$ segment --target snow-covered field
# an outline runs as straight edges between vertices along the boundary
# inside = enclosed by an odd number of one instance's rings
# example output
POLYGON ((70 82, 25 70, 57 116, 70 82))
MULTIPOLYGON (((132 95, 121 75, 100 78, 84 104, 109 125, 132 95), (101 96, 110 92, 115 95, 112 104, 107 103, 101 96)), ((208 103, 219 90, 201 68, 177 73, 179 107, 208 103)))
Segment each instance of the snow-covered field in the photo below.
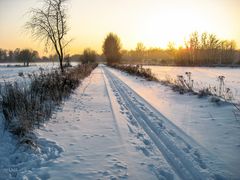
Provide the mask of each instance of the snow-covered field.
MULTIPOLYGON (((55 68, 57 68, 59 67, 59 63, 55 62, 53 63, 30 63, 30 66, 28 67, 24 67, 23 68, 22 63, 0 63, 0 84, 5 83, 3 82, 8 82, 21 81, 23 78, 18 75, 22 73, 26 78, 28 74, 34 73, 38 73, 41 71, 39 70, 46 71, 50 71, 55 68), (15 67, 13 66, 17 65, 20 67, 15 67)), ((78 64, 77 63, 73 62, 75 63, 70 63, 74 66, 78 64)))
POLYGON ((199 99, 192 95, 180 95, 167 87, 155 82, 151 82, 131 76, 117 70, 100 65, 93 72, 74 93, 54 114, 52 118, 42 127, 35 131, 35 138, 38 148, 34 149, 28 149, 19 145, 10 134, 3 130, 2 119, 0 115, 0 179, 104 179, 239 179, 240 175, 239 169, 240 165, 240 121, 234 115, 234 107, 226 103, 214 104, 206 98, 199 99))
POLYGON ((57 63, 53 64, 54 63, 38 63, 30 64, 30 67, 21 67, 23 66, 18 67, 14 67, 14 65, 21 65, 23 64, 13 63, 15 64, 0 64, 0 83, 7 82, 12 82, 22 80, 23 78, 18 75, 22 73, 23 73, 24 76, 27 76, 29 72, 30 73, 35 73, 40 72, 40 69, 43 68, 43 70, 50 70, 58 66, 57 63), (10 66, 8 67, 7 65, 8 65, 10 66))
POLYGON ((166 77, 168 77, 176 79, 178 75, 182 75, 186 77, 185 72, 191 72, 192 74, 192 78, 194 81, 194 89, 198 90, 204 87, 208 87, 209 85, 212 87, 217 87, 218 89, 219 85, 218 76, 224 76, 225 78, 225 86, 226 88, 230 88, 233 94, 235 99, 240 102, 240 68, 217 67, 187 67, 165 66, 145 66, 145 68, 150 68, 155 75, 156 75, 158 79, 162 80, 166 80, 166 77))

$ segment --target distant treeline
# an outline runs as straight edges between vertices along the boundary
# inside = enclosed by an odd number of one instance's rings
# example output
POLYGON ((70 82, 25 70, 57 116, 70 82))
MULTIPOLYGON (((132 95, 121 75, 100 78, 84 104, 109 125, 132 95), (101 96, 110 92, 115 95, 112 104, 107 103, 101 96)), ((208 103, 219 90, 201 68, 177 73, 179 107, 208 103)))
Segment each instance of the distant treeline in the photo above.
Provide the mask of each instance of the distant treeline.
MULTIPOLYGON (((57 55, 53 55, 45 56, 40 57, 38 51, 29 49, 24 49, 16 48, 15 50, 11 50, 1 49, 0 47, 0 63, 15 63, 17 62, 24 63, 24 65, 33 62, 56 62, 58 61, 58 57, 57 55)), ((94 51, 89 49, 85 49, 83 53, 83 54, 66 55, 64 58, 64 61, 67 62, 71 61, 72 62, 79 62, 86 63, 86 61, 98 61, 102 58, 94 51)))
POLYGON ((40 60, 39 54, 38 51, 33 50, 29 49, 24 49, 16 48, 15 50, 11 50, 1 49, 0 47, 0 63, 5 62, 23 62, 22 59, 22 57, 26 54, 31 54, 32 58, 31 59, 32 61, 39 60, 40 60))
MULTIPOLYGON (((239 66, 240 64, 240 50, 237 50, 235 41, 231 40, 220 40, 215 34, 205 33, 200 34, 197 32, 193 32, 185 42, 183 46, 176 48, 174 42, 169 42, 167 49, 155 48, 146 48, 143 43, 138 43, 134 50, 122 50, 121 47, 120 38, 116 34, 110 33, 108 35, 105 39, 103 46, 103 55, 98 55, 96 51, 86 48, 82 54, 76 54, 71 56, 67 54, 64 57, 63 61, 67 63, 71 61, 80 62, 84 64, 95 62, 106 62, 109 64, 134 64, 157 65, 168 65, 191 66, 239 66)), ((58 55, 52 55, 40 57, 37 51, 29 49, 21 49, 17 48, 13 51, 9 50, 0 49, 0 62, 22 62, 27 65, 31 62, 53 62, 58 61, 58 55)))
POLYGON ((0 63, 17 62, 22 62, 26 61, 25 58, 31 55, 30 62, 42 62, 57 61, 57 57, 55 55, 51 55, 47 57, 46 56, 40 57, 38 51, 30 49, 24 49, 16 48, 15 50, 11 50, 1 49, 0 47, 0 63))
POLYGON ((235 41, 225 40, 221 40, 214 34, 204 33, 200 34, 197 32, 193 32, 185 42, 183 47, 176 48, 174 42, 169 42, 167 49, 156 48, 152 48, 146 49, 142 43, 138 43, 136 49, 132 50, 122 50, 122 58, 121 63, 137 64, 151 64, 170 65, 193 66, 197 66, 228 65, 233 65, 240 64, 240 51, 236 49, 236 45, 235 41))

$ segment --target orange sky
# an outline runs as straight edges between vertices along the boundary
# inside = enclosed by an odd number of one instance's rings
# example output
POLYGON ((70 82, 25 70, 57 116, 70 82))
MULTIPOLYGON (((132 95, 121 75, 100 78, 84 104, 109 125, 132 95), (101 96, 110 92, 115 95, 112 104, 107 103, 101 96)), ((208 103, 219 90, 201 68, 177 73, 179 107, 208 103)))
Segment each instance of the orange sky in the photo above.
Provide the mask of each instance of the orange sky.
MULTIPOLYGON (((124 48, 128 49, 135 48, 137 42, 143 42, 148 47, 160 47, 165 48, 169 41, 175 41, 177 45, 183 44, 184 39, 193 31, 215 33, 220 39, 235 39, 240 48, 240 0, 157 0, 68 0, 69 8, 68 12, 69 16, 69 25, 71 29, 69 33, 69 37, 74 39, 68 51, 70 53, 81 53, 84 48, 89 47, 101 52, 102 41, 108 32, 114 32, 118 34, 121 39, 124 48)), ((38 42, 32 41, 30 35, 25 33, 23 26, 29 17, 24 14, 31 8, 40 6, 39 0, 0 0, 0 48, 8 49, 23 48, 31 48, 39 51, 44 56, 44 46, 38 42)))

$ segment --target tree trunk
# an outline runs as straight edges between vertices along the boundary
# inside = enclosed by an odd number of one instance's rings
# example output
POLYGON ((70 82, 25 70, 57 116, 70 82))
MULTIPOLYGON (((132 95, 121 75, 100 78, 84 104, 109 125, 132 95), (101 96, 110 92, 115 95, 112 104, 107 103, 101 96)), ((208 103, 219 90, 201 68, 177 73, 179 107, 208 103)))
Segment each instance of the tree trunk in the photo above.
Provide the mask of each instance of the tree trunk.
POLYGON ((59 57, 60 66, 62 74, 64 72, 63 61, 63 57, 59 57))
POLYGON ((55 45, 55 49, 56 49, 59 61, 60 67, 62 74, 64 72, 63 61, 63 55, 59 53, 59 52, 56 46, 55 45))

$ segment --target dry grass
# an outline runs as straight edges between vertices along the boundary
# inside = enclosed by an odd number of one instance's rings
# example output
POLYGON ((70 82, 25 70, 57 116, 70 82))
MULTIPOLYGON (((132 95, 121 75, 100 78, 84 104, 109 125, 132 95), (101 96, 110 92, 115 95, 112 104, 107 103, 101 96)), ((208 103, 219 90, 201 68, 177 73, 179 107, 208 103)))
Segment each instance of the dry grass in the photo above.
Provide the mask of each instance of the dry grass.
POLYGON ((56 70, 49 73, 43 73, 42 71, 40 75, 32 74, 29 75, 30 81, 29 85, 28 83, 19 85, 18 83, 11 84, 7 82, 1 89, 1 105, 3 113, 5 120, 6 128, 15 135, 22 137, 33 130, 35 127, 39 127, 41 123, 45 121, 51 117, 52 112, 56 106, 60 104, 64 98, 67 98, 76 87, 78 87, 82 79, 89 75, 96 66, 96 64, 89 64, 85 65, 80 65, 77 67, 65 69, 67 70, 63 73, 56 70))
POLYGON ((158 81, 158 80, 151 71, 151 69, 142 68, 142 66, 136 65, 112 65, 111 67, 115 68, 128 73, 133 75, 138 76, 150 81, 158 81))

